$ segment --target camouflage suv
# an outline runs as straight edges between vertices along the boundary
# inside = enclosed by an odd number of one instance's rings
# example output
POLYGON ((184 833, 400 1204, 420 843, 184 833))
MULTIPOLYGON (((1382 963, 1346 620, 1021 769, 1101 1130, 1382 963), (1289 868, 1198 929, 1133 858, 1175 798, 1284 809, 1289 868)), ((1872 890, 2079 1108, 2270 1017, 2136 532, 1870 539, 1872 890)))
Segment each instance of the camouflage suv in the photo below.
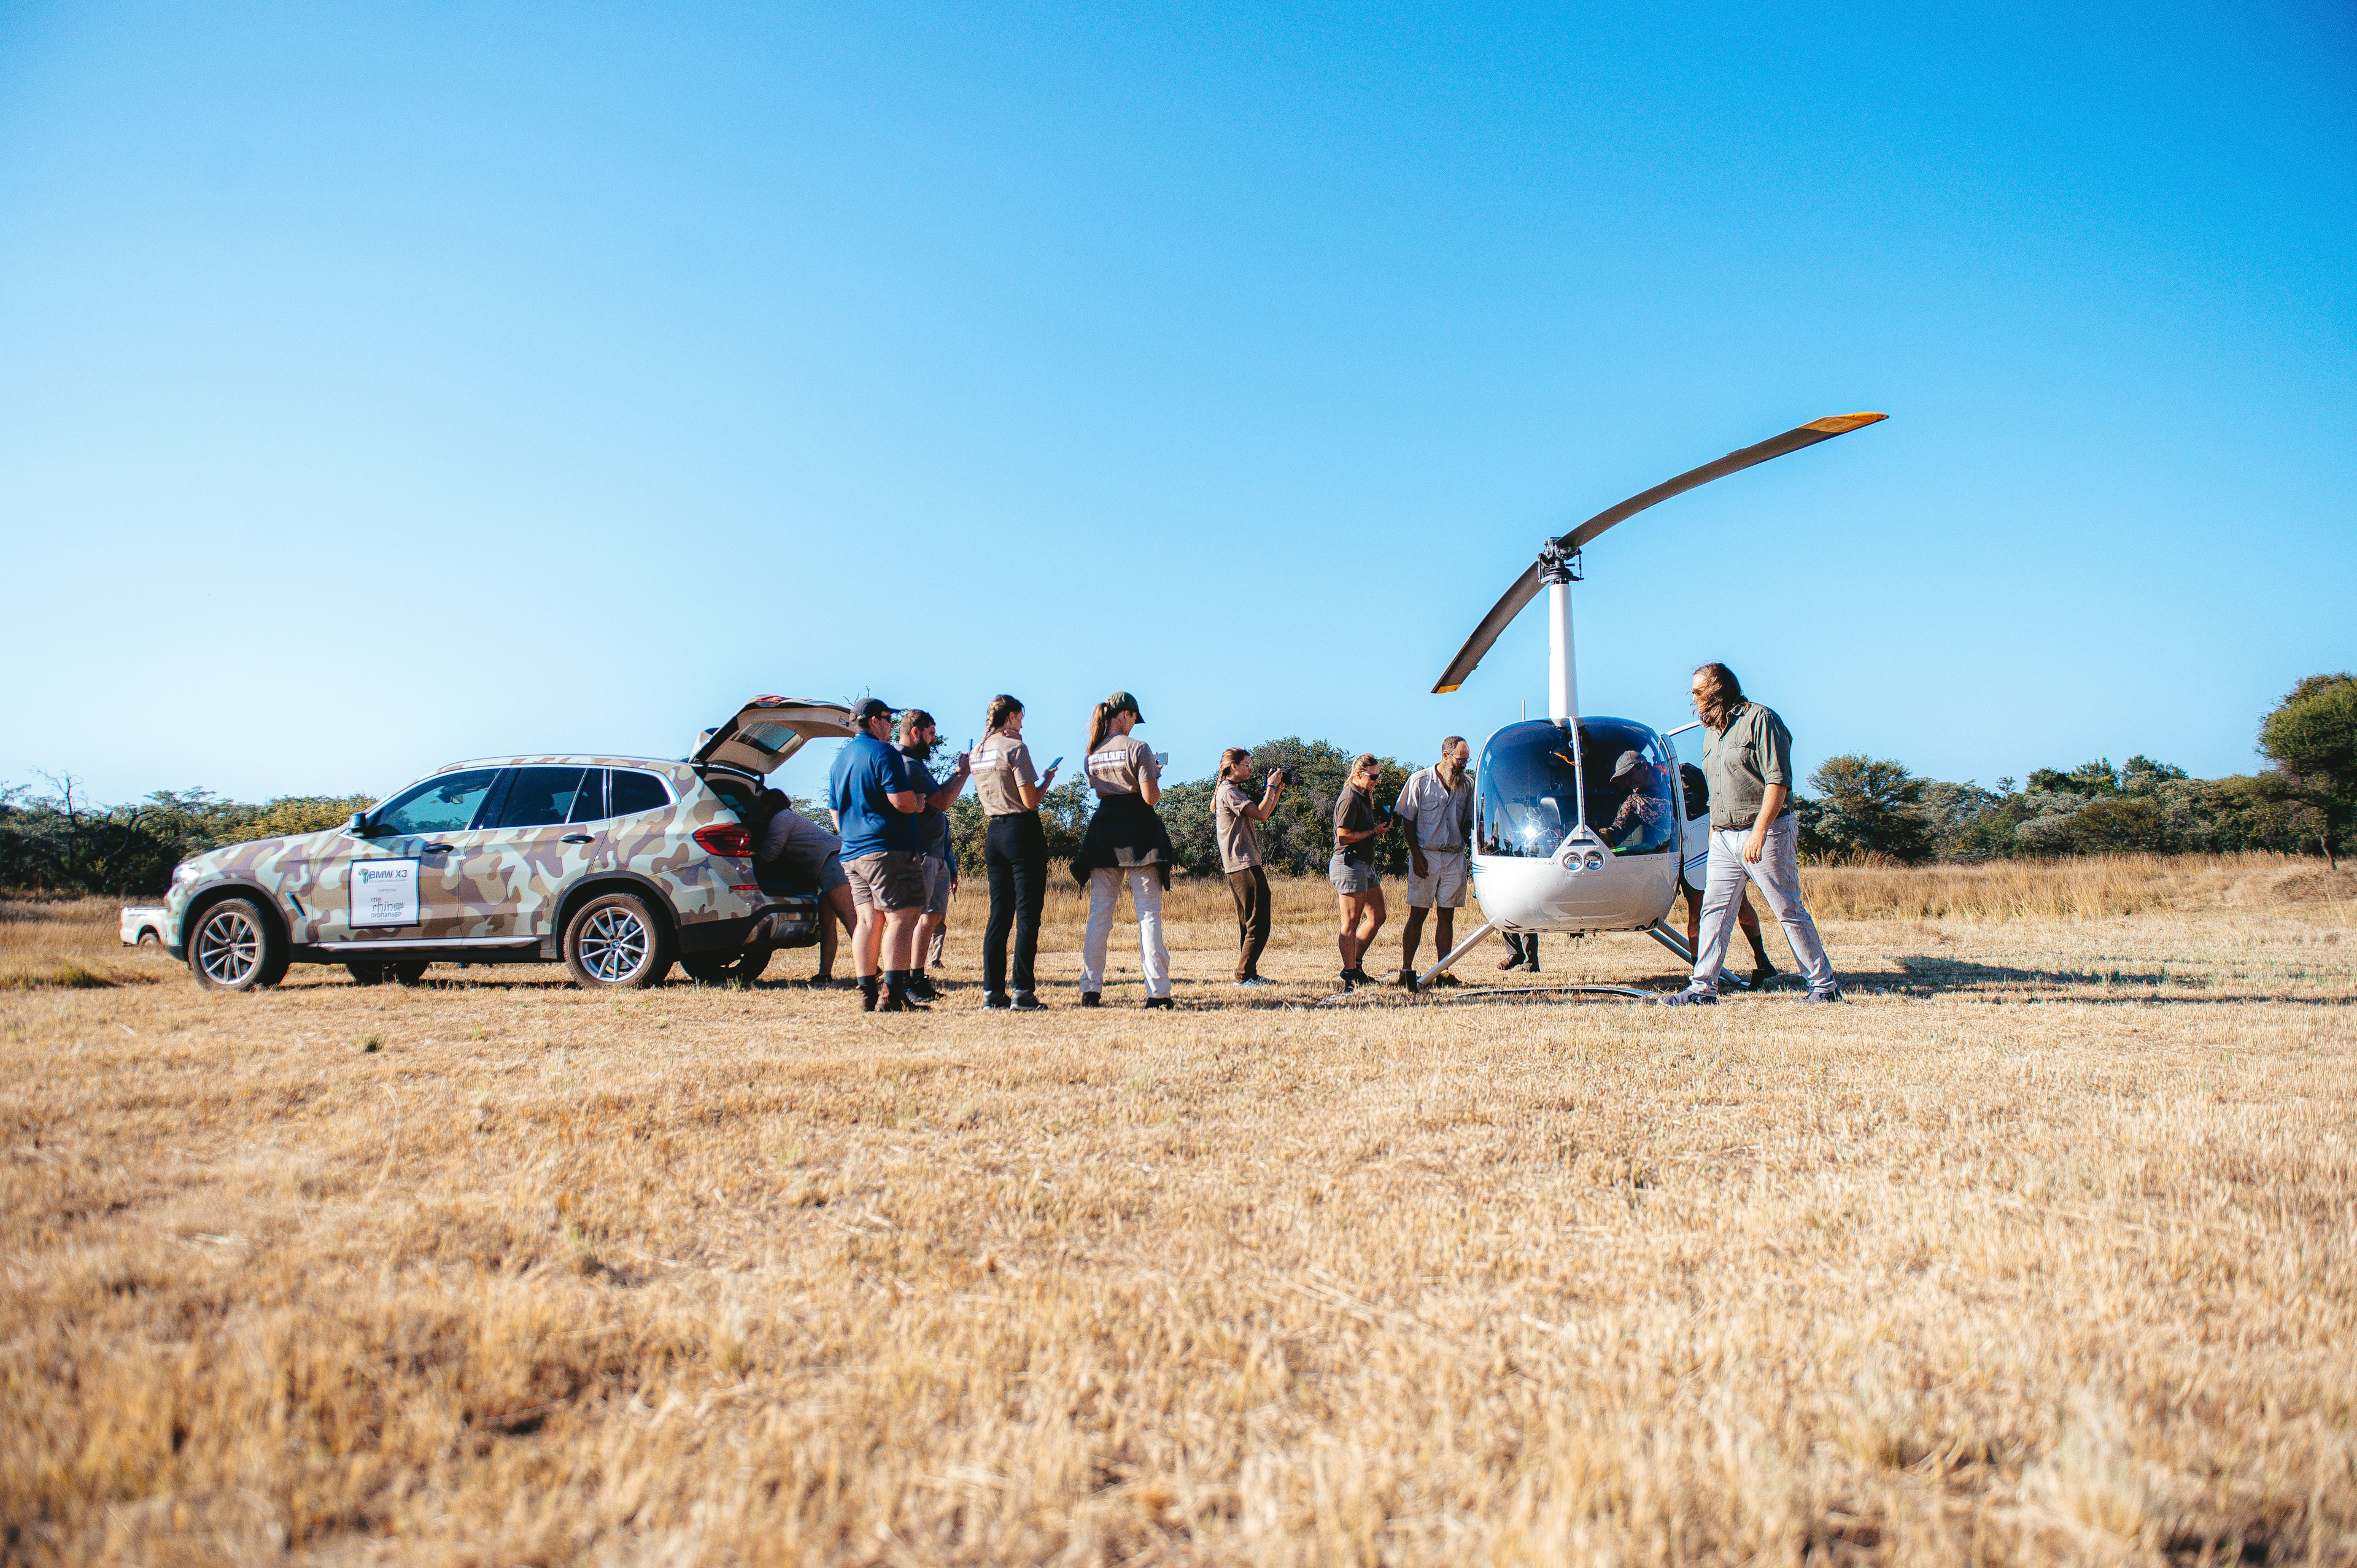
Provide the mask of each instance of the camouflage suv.
POLYGON ((845 707, 765 695, 702 737, 694 755, 682 762, 595 755, 513 757, 454 764, 392 795, 340 829, 239 843, 180 864, 164 907, 167 947, 208 989, 243 991, 277 983, 291 962, 343 963, 359 983, 415 983, 431 962, 563 962, 585 988, 659 985, 677 962, 705 980, 757 975, 774 948, 818 940, 817 889, 755 866, 745 817, 767 774, 814 737, 854 734, 845 707))

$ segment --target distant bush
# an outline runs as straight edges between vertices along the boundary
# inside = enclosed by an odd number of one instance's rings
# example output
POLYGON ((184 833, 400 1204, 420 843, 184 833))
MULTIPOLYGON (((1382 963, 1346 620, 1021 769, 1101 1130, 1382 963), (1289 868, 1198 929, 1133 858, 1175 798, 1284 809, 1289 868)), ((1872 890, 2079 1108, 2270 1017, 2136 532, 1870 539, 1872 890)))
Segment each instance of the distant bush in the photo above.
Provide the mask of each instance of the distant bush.
POLYGON ((23 787, 0 791, 0 886, 123 896, 160 895, 178 861, 231 843, 334 827, 373 802, 372 797, 282 797, 260 805, 222 800, 204 790, 158 791, 135 804, 101 808, 89 804, 73 778, 51 779, 52 793, 35 796, 23 787))

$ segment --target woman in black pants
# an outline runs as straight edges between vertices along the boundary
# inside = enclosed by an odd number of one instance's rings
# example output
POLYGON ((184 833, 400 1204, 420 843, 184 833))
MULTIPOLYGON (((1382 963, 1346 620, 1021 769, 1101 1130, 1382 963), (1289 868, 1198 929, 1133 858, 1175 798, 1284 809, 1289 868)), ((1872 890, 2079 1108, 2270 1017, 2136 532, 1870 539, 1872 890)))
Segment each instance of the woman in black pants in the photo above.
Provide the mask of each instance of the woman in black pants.
POLYGON ((1051 787, 1056 768, 1039 775, 1022 736, 1024 708, 1013 696, 1002 694, 992 699, 986 713, 988 731, 972 757, 978 799, 990 818, 984 847, 991 906, 983 949, 986 1007, 1033 1011, 1039 1006, 1034 993, 1034 968, 1047 872, 1047 843, 1037 809, 1051 787), (1007 940, 1011 929, 1015 940, 1012 992, 1007 987, 1007 940))

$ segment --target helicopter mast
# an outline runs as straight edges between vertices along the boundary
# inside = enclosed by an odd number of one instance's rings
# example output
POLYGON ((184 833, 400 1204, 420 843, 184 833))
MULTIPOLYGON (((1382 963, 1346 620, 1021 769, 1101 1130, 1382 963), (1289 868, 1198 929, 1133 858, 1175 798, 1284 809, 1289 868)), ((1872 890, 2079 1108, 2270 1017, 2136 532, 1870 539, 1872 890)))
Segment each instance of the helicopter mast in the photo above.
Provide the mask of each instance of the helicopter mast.
POLYGON ((1559 723, 1575 718, 1578 710, 1569 584, 1580 578, 1580 564, 1577 552, 1563 553, 1552 540, 1542 548, 1539 558, 1540 579, 1547 594, 1550 630, 1549 717, 1559 723))

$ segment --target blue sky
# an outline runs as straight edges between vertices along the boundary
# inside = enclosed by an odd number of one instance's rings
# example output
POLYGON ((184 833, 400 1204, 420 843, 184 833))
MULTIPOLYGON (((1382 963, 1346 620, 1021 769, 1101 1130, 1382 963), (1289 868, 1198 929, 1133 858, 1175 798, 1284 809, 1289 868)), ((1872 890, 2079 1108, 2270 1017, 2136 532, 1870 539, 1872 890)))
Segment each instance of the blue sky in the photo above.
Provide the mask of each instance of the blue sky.
POLYGON ((1126 686, 1182 776, 1207 773, 1220 746, 1294 732, 1413 758, 1544 704, 1544 614, 1527 614, 1457 696, 1427 694, 1450 653, 1544 536, 1684 468, 1819 414, 1875 408, 1889 422, 1664 504, 1591 546, 1577 601, 1584 707, 1674 725, 1691 666, 1722 658, 1792 723, 1803 762, 1858 749, 1958 779, 2142 751, 2207 774, 2249 769, 2257 716, 2301 675, 2357 663, 2357 24, 2347 6, 1872 8, 1253 7, 1243 16, 1052 7, 68 6, 0 8, 0 490, 14 659, 0 690, 0 782, 71 769, 103 800, 197 784, 240 795, 387 789, 457 757, 591 746, 673 755, 748 693, 877 694, 932 708, 963 741, 995 691, 1023 696, 1044 755, 1077 751, 1089 702, 1126 686))

